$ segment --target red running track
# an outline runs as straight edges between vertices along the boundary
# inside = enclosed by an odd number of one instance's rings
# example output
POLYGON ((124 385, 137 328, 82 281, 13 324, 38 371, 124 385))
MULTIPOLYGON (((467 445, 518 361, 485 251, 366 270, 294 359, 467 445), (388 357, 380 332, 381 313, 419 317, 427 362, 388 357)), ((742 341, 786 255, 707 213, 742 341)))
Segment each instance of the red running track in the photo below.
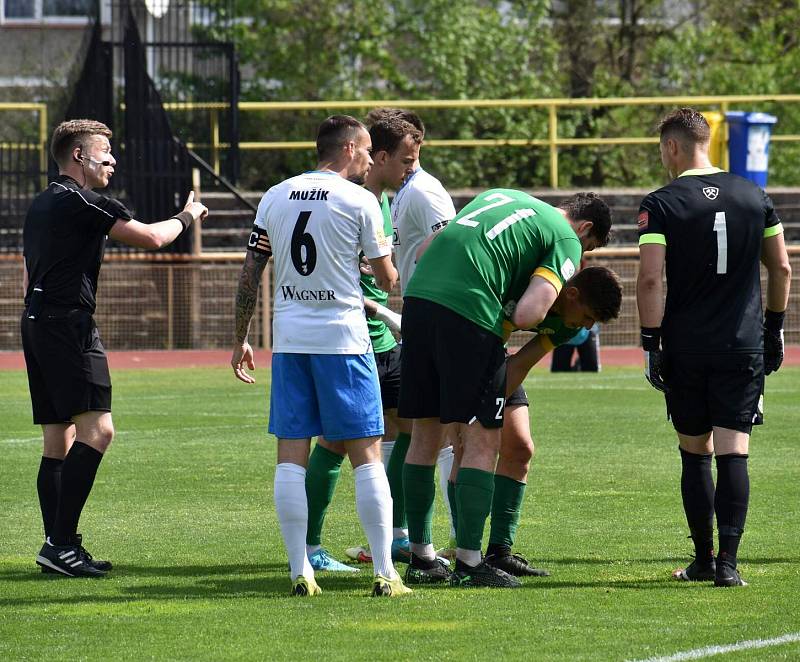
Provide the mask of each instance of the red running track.
MULTIPOLYGON (((109 352, 109 362, 111 370, 195 367, 228 367, 231 354, 229 350, 164 350, 162 351, 121 351, 109 352)), ((603 347, 601 351, 601 364, 607 366, 639 366, 642 362, 641 348, 636 347, 603 347)), ((0 352, 0 370, 25 370, 24 360, 22 352, 0 352)), ((800 345, 786 347, 784 365, 800 366, 800 345)), ((266 350, 256 350, 256 368, 269 366, 270 352, 266 350)), ((549 365, 548 361, 543 361, 540 365, 549 365)))

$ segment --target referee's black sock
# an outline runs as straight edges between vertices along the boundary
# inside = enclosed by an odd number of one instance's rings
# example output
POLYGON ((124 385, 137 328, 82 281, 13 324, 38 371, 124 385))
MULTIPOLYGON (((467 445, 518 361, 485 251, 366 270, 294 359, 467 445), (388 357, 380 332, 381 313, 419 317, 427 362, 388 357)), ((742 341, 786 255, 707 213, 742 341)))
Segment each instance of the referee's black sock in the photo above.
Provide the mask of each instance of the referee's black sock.
POLYGON ((57 515, 51 541, 55 545, 68 545, 76 532, 82 510, 91 491, 100 462, 103 454, 88 445, 76 440, 73 444, 64 461, 61 474, 61 490, 57 515))
POLYGON ((53 458, 42 456, 37 477, 37 489, 45 535, 46 538, 52 534, 58 508, 61 476, 61 471, 64 460, 59 458, 53 458))
POLYGON ((707 561, 713 558, 714 485, 711 469, 711 455, 705 455, 690 453, 679 447, 682 461, 681 491, 685 513, 695 548, 695 557, 702 562, 707 561))
POLYGON ((744 530, 749 500, 749 479, 747 463, 749 455, 733 454, 716 456, 717 472, 717 486, 715 498, 715 507, 719 537, 719 557, 735 567, 739 543, 744 530))

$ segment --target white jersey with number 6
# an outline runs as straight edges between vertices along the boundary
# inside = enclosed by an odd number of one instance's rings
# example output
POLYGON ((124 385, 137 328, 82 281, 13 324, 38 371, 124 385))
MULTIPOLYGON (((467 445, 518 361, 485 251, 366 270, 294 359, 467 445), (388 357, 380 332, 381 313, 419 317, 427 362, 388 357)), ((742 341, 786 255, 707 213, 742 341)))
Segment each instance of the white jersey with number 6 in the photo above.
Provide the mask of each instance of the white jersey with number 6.
POLYGON ((255 222, 268 233, 274 259, 274 290, 273 351, 283 353, 329 354, 364 354, 371 350, 360 285, 359 254, 361 250, 370 259, 391 254, 391 239, 384 235, 382 213, 377 200, 372 193, 334 173, 313 171, 286 180, 268 190, 260 201, 255 222))

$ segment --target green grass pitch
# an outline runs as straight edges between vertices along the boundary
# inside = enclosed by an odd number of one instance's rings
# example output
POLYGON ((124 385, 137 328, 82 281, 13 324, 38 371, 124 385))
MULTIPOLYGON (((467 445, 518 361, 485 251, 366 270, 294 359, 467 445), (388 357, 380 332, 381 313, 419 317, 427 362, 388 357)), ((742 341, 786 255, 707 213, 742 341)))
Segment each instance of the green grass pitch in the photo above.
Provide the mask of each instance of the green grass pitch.
MULTIPOLYGON (((31 426, 26 380, 23 372, 0 372, 0 397, 3 413, 0 434, 0 660, 80 659, 85 660, 199 659, 374 660, 516 659, 535 660, 635 660, 746 640, 767 639, 800 631, 800 409, 797 403, 800 368, 786 368, 768 378, 765 426, 756 430, 751 446, 751 505, 740 554, 742 574, 752 585, 743 589, 720 589, 672 581, 671 570, 686 563, 691 549, 680 503, 678 451, 660 396, 646 384, 639 369, 610 368, 597 375, 535 372, 528 380, 536 453, 516 550, 553 572, 551 577, 526 579, 520 591, 419 588, 408 599, 370 600, 368 567, 358 576, 317 575, 324 594, 317 599, 291 599, 285 556, 271 499, 275 444, 266 432, 268 371, 261 369, 254 388, 235 381, 228 368, 213 369, 117 371, 114 377, 114 416, 118 433, 101 469, 81 525, 87 546, 100 558, 112 558, 117 568, 104 580, 66 580, 41 575, 33 559, 42 541, 35 482, 41 447, 38 428, 31 426)), ((326 524, 325 545, 341 559, 344 547, 364 541, 355 513, 351 470, 346 466, 326 524)), ((725 655, 730 660, 800 659, 800 642, 725 655)), ((446 542, 444 510, 437 496, 436 542, 446 542)))

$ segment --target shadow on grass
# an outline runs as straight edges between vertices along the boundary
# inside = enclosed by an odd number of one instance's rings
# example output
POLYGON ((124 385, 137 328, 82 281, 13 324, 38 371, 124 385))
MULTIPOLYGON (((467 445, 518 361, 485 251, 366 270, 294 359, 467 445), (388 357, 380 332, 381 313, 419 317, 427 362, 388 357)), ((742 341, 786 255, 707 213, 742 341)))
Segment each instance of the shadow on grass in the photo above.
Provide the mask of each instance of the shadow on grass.
MULTIPOLYGON (((656 558, 636 558, 614 559, 567 557, 543 557, 532 555, 526 556, 532 564, 561 566, 566 565, 605 565, 609 566, 623 564, 648 564, 673 563, 678 565, 688 563, 691 559, 691 553, 684 556, 675 556, 656 558)), ((742 565, 800 564, 800 557, 790 558, 777 557, 763 558, 751 558, 740 555, 739 559, 742 565)))

